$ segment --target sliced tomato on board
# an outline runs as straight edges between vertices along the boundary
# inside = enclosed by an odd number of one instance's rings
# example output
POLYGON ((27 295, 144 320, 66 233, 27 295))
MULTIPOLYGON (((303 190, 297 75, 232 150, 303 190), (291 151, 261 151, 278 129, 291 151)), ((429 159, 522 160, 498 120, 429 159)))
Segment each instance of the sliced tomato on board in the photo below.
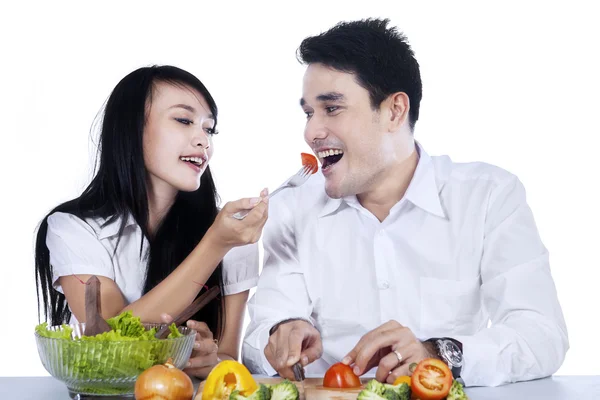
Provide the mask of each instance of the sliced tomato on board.
POLYGON ((326 372, 323 381, 323 386, 329 388, 356 388, 361 386, 361 382, 358 376, 355 375, 351 367, 342 363, 336 363, 331 366, 326 372))
POLYGON ((411 387, 413 398, 417 398, 420 400, 441 400, 447 397, 452 385, 453 377, 450 369, 443 361, 431 358, 420 362, 413 373, 411 379, 411 387))
POLYGON ((301 153, 302 165, 306 167, 306 165, 310 167, 313 174, 317 172, 318 170, 318 162, 315 156, 311 154, 307 153, 301 153))

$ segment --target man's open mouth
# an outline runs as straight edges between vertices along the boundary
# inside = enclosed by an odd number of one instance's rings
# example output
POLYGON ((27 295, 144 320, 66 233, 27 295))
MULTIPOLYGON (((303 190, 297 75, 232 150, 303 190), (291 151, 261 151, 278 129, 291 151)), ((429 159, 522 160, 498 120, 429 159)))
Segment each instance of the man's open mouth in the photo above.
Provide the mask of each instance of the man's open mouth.
POLYGON ((322 169, 326 169, 332 166, 341 160, 344 154, 343 150, 337 149, 327 149, 322 151, 317 152, 317 155, 322 165, 322 169))

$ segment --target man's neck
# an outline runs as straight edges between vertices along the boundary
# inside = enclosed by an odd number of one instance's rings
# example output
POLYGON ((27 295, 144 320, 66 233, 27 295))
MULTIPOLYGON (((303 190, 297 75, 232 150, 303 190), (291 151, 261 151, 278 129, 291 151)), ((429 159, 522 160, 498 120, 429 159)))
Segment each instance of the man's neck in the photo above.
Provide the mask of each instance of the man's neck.
POLYGON ((416 147, 409 156, 400 162, 391 166, 380 176, 369 191, 357 195, 358 200, 362 206, 376 216, 381 223, 389 214, 391 208, 403 198, 412 179, 418 163, 419 157, 416 147))

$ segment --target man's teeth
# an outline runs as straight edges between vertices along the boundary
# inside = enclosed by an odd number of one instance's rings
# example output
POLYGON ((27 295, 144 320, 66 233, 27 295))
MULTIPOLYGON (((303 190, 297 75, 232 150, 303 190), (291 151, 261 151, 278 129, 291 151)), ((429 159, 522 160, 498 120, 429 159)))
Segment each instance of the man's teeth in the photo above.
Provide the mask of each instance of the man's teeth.
POLYGON ((329 156, 343 154, 343 150, 331 149, 329 150, 321 151, 317 153, 318 157, 321 158, 321 159, 329 156))
POLYGON ((183 161, 186 161, 193 162, 200 165, 203 163, 203 159, 199 157, 181 157, 179 158, 183 161))

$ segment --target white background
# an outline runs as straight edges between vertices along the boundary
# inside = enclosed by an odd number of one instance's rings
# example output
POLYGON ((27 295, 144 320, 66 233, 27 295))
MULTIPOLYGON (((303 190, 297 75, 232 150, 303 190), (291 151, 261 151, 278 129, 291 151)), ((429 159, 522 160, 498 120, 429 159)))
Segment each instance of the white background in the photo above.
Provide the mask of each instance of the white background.
POLYGON ((38 358, 32 331, 37 322, 32 241, 37 223, 51 207, 79 195, 89 181, 94 152, 91 130, 93 120, 116 83, 131 70, 154 63, 177 65, 195 74, 208 86, 220 108, 220 132, 212 165, 223 201, 256 194, 264 186, 273 189, 299 167, 299 152, 309 150, 302 139, 304 117, 298 105, 304 68, 296 61, 295 50, 304 37, 325 30, 340 20, 368 17, 388 17, 407 34, 421 66, 424 94, 416 136, 431 155, 448 154, 456 161, 486 161, 510 170, 522 179, 543 240, 550 252, 552 271, 568 325, 571 347, 559 374, 600 374, 598 335, 600 267, 600 215, 598 149, 600 93, 599 26, 592 2, 483 2, 371 1, 349 5, 348 1, 275 3, 181 2, 3 2, 0 8, 0 172, 1 176, 0 269, 0 325, 0 376, 47 375, 38 358))

